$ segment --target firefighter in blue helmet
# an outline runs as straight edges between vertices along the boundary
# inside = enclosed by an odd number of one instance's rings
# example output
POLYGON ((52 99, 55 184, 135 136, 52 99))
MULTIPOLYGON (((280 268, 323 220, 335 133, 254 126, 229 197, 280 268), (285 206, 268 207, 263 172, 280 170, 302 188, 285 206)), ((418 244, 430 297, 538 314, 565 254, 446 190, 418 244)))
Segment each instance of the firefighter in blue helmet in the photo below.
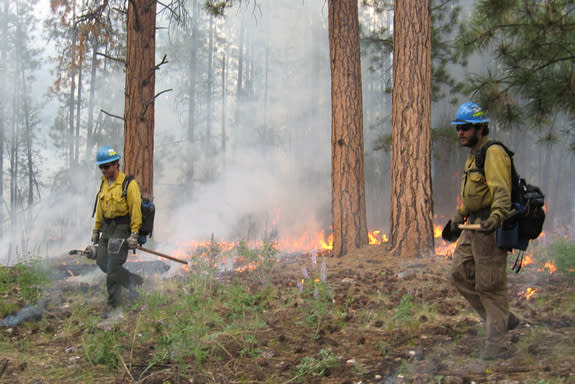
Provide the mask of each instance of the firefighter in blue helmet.
POLYGON ((96 162, 102 173, 102 180, 97 199, 94 224, 91 241, 98 245, 96 259, 97 265, 106 275, 106 281, 108 296, 108 304, 114 309, 122 304, 122 287, 129 289, 131 294, 135 294, 135 287, 143 284, 143 278, 127 270, 123 265, 127 259, 129 249, 135 249, 138 245, 138 232, 142 222, 140 186, 135 182, 129 182, 126 196, 123 196, 122 185, 126 176, 119 168, 120 155, 110 146, 103 146, 98 150, 96 162))
POLYGON ((459 224, 480 224, 480 230, 462 230, 454 253, 450 277, 451 282, 485 322, 486 339, 481 356, 485 359, 499 358, 507 354, 504 337, 507 330, 517 327, 519 321, 509 310, 509 302, 506 275, 507 250, 497 247, 496 231, 501 225, 508 214, 511 206, 511 159, 502 146, 496 145, 489 146, 486 153, 483 173, 478 170, 475 161, 475 155, 489 140, 489 122, 480 106, 472 102, 466 102, 458 108, 455 120, 450 123, 456 127, 460 145, 470 148, 461 185, 461 204, 450 224, 450 232, 459 233, 459 224))

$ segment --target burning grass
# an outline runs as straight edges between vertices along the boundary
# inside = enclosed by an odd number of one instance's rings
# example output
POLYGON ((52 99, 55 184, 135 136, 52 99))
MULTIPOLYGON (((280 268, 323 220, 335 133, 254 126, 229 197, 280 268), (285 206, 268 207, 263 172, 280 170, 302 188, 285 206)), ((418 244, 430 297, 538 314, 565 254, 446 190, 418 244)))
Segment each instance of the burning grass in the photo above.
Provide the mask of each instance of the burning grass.
POLYGON ((41 280, 19 278, 28 273, 43 275, 37 268, 22 266, 18 273, 11 267, 0 268, 0 276, 11 276, 11 281, 3 277, 0 295, 22 307, 42 299, 45 306, 41 316, 0 330, 0 381, 8 383, 52 382, 67 383, 312 383, 455 383, 476 382, 575 383, 575 348, 575 298, 564 273, 568 266, 557 267, 557 272, 551 273, 545 262, 556 263, 554 247, 535 246, 520 274, 509 273, 511 306, 524 323, 508 334, 508 342, 513 351, 511 359, 486 363, 477 358, 483 336, 480 321, 447 282, 448 256, 442 255, 406 260, 391 259, 385 255, 385 245, 371 246, 339 259, 330 258, 322 251, 294 254, 281 253, 273 243, 263 243, 254 248, 242 242, 230 248, 224 243, 212 241, 195 247, 181 247, 174 256, 189 259, 188 270, 174 263, 168 278, 148 276, 136 302, 128 308, 104 318, 105 288, 103 281, 74 283, 79 276, 44 284, 41 280), (43 296, 22 296, 21 292, 44 292, 43 296))

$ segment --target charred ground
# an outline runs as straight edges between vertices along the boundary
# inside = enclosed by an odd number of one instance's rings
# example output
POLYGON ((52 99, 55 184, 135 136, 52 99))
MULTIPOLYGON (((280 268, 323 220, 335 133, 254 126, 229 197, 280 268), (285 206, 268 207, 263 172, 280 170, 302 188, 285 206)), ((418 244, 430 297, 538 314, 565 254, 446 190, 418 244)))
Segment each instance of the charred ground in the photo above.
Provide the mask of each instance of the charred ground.
MULTIPOLYGON (((386 246, 370 246, 339 259, 321 256, 287 257, 263 270, 210 274, 204 270, 193 283, 188 272, 180 272, 167 279, 148 277, 139 298, 134 305, 115 318, 104 319, 105 286, 102 278, 91 284, 77 278, 53 281, 44 296, 42 314, 17 325, 0 328, 0 383, 378 383, 575 383, 575 317, 574 292, 561 277, 533 265, 524 267, 519 274, 509 273, 511 305, 515 314, 523 320, 520 326, 508 333, 507 342, 512 353, 506 360, 483 361, 478 358, 483 337, 482 324, 447 281, 450 259, 438 255, 401 260, 386 256, 386 246), (525 298, 528 287, 538 291, 529 299, 525 298)), ((16 299, 19 293, 16 286, 3 300, 16 299)))

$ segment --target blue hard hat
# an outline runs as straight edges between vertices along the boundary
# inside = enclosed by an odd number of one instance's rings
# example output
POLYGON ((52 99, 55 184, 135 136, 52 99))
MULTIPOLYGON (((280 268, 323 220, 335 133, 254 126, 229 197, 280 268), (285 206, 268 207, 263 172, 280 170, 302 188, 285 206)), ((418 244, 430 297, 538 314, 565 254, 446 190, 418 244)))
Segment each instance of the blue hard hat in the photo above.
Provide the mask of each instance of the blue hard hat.
POLYGON ((112 147, 108 146, 103 146, 98 150, 97 154, 97 158, 96 165, 99 165, 108 163, 119 160, 120 156, 112 147))
POLYGON ((485 116, 485 114, 481 107, 477 104, 473 102, 466 102, 459 107, 456 114, 456 119, 450 123, 453 125, 472 124, 479 124, 488 123, 489 121, 485 116))

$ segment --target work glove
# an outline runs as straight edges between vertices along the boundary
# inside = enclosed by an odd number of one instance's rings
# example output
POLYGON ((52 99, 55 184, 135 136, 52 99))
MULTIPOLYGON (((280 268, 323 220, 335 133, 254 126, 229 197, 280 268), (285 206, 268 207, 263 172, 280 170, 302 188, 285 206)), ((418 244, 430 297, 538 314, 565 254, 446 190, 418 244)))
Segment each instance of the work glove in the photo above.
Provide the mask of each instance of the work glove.
POLYGON ((442 233, 442 237, 444 241, 451 242, 456 242, 459 237, 461 233, 461 229, 459 229, 459 224, 462 224, 464 221, 464 217, 459 212, 453 219, 448 221, 448 222, 443 229, 442 233))
POLYGON ((97 244, 99 242, 100 236, 100 232, 96 230, 93 230, 92 232, 91 241, 93 244, 97 244))
POLYGON ((132 233, 131 233, 127 240, 128 246, 130 249, 134 249, 138 247, 138 233, 136 232, 132 233))
POLYGON ((465 218, 461 213, 457 213, 450 223, 450 229, 452 233, 456 233, 460 231, 459 226, 465 222, 465 218))
POLYGON ((496 215, 490 215, 486 220, 482 221, 480 225, 481 227, 481 231, 488 233, 491 233, 498 229, 501 224, 500 221, 499 217, 496 215))

